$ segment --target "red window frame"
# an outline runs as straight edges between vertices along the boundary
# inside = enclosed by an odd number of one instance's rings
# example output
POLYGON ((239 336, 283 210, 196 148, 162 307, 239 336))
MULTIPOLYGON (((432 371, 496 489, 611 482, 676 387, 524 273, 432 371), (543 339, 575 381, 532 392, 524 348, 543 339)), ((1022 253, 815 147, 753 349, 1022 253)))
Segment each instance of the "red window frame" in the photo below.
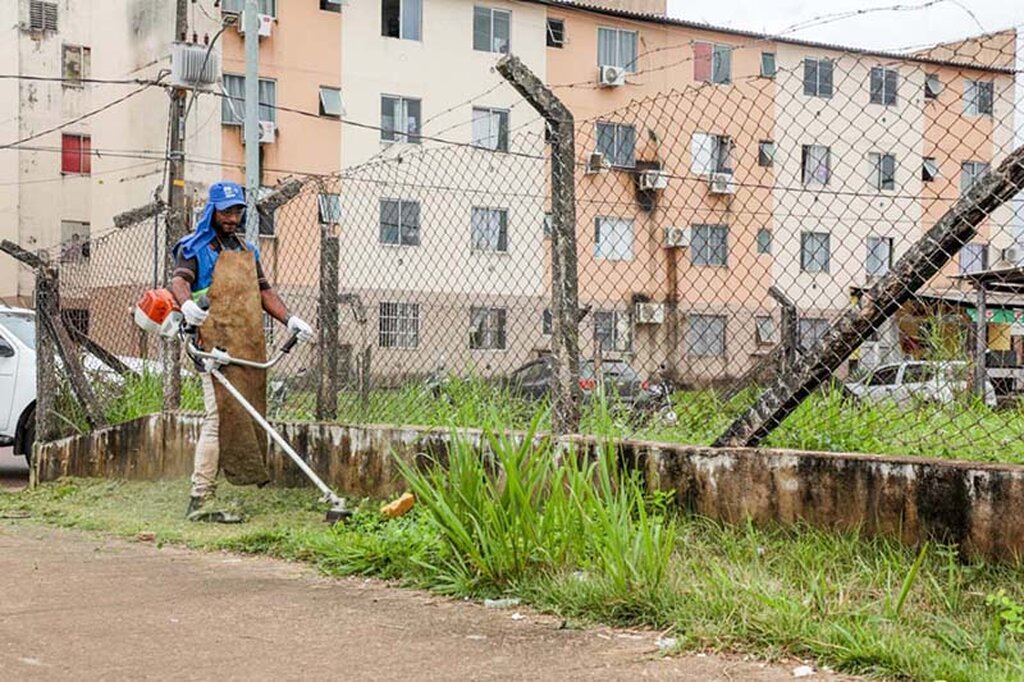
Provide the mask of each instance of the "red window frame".
POLYGON ((87 175, 91 174, 91 137, 87 135, 69 134, 62 134, 61 154, 62 172, 69 174, 78 174, 87 175))

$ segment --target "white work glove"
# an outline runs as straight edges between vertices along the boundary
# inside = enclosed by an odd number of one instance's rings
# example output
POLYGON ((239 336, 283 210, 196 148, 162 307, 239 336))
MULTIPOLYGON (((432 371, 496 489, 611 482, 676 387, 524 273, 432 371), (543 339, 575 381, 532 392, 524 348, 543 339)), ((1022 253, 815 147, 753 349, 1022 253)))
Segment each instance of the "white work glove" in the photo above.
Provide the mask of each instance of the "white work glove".
POLYGON ((187 324, 197 327, 202 325, 208 318, 209 312, 200 308, 193 300, 187 300, 181 307, 181 311, 187 324))
POLYGON ((296 334, 300 342, 309 342, 313 337, 314 332, 311 326, 299 317, 293 315, 288 319, 287 326, 288 330, 296 334))

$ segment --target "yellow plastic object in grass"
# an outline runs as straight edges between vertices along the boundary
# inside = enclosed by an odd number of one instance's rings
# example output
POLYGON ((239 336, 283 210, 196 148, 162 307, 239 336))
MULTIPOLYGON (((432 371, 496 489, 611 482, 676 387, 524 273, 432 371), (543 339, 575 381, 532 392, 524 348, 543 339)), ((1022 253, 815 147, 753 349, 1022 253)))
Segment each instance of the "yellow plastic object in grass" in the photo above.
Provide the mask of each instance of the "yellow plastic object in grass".
POLYGON ((415 504, 415 497, 410 493, 406 492, 397 499, 388 504, 382 506, 380 511, 382 515, 390 519, 399 517, 410 511, 415 504))

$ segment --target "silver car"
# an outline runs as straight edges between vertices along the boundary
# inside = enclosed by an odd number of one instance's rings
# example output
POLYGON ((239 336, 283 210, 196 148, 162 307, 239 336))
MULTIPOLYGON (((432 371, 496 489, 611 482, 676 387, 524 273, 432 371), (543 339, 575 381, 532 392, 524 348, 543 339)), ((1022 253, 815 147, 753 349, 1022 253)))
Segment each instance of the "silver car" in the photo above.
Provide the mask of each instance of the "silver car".
MULTIPOLYGON (((903 406, 909 405, 916 401, 949 404, 968 390, 968 375, 970 368, 965 361, 908 361, 879 366, 860 380, 846 384, 846 388, 856 397, 872 402, 891 401, 903 406)), ((996 395, 992 382, 986 379, 984 401, 990 407, 996 407, 996 395)))

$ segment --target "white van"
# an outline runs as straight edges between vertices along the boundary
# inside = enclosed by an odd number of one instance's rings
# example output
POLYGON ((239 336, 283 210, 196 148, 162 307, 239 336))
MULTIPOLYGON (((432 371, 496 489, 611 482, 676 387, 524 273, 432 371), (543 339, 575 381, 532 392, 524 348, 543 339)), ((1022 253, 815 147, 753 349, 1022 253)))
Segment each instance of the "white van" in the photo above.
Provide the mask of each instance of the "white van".
POLYGON ((13 445, 15 453, 29 458, 35 438, 36 371, 35 319, 34 311, 15 308, 0 308, 0 445, 13 445))

